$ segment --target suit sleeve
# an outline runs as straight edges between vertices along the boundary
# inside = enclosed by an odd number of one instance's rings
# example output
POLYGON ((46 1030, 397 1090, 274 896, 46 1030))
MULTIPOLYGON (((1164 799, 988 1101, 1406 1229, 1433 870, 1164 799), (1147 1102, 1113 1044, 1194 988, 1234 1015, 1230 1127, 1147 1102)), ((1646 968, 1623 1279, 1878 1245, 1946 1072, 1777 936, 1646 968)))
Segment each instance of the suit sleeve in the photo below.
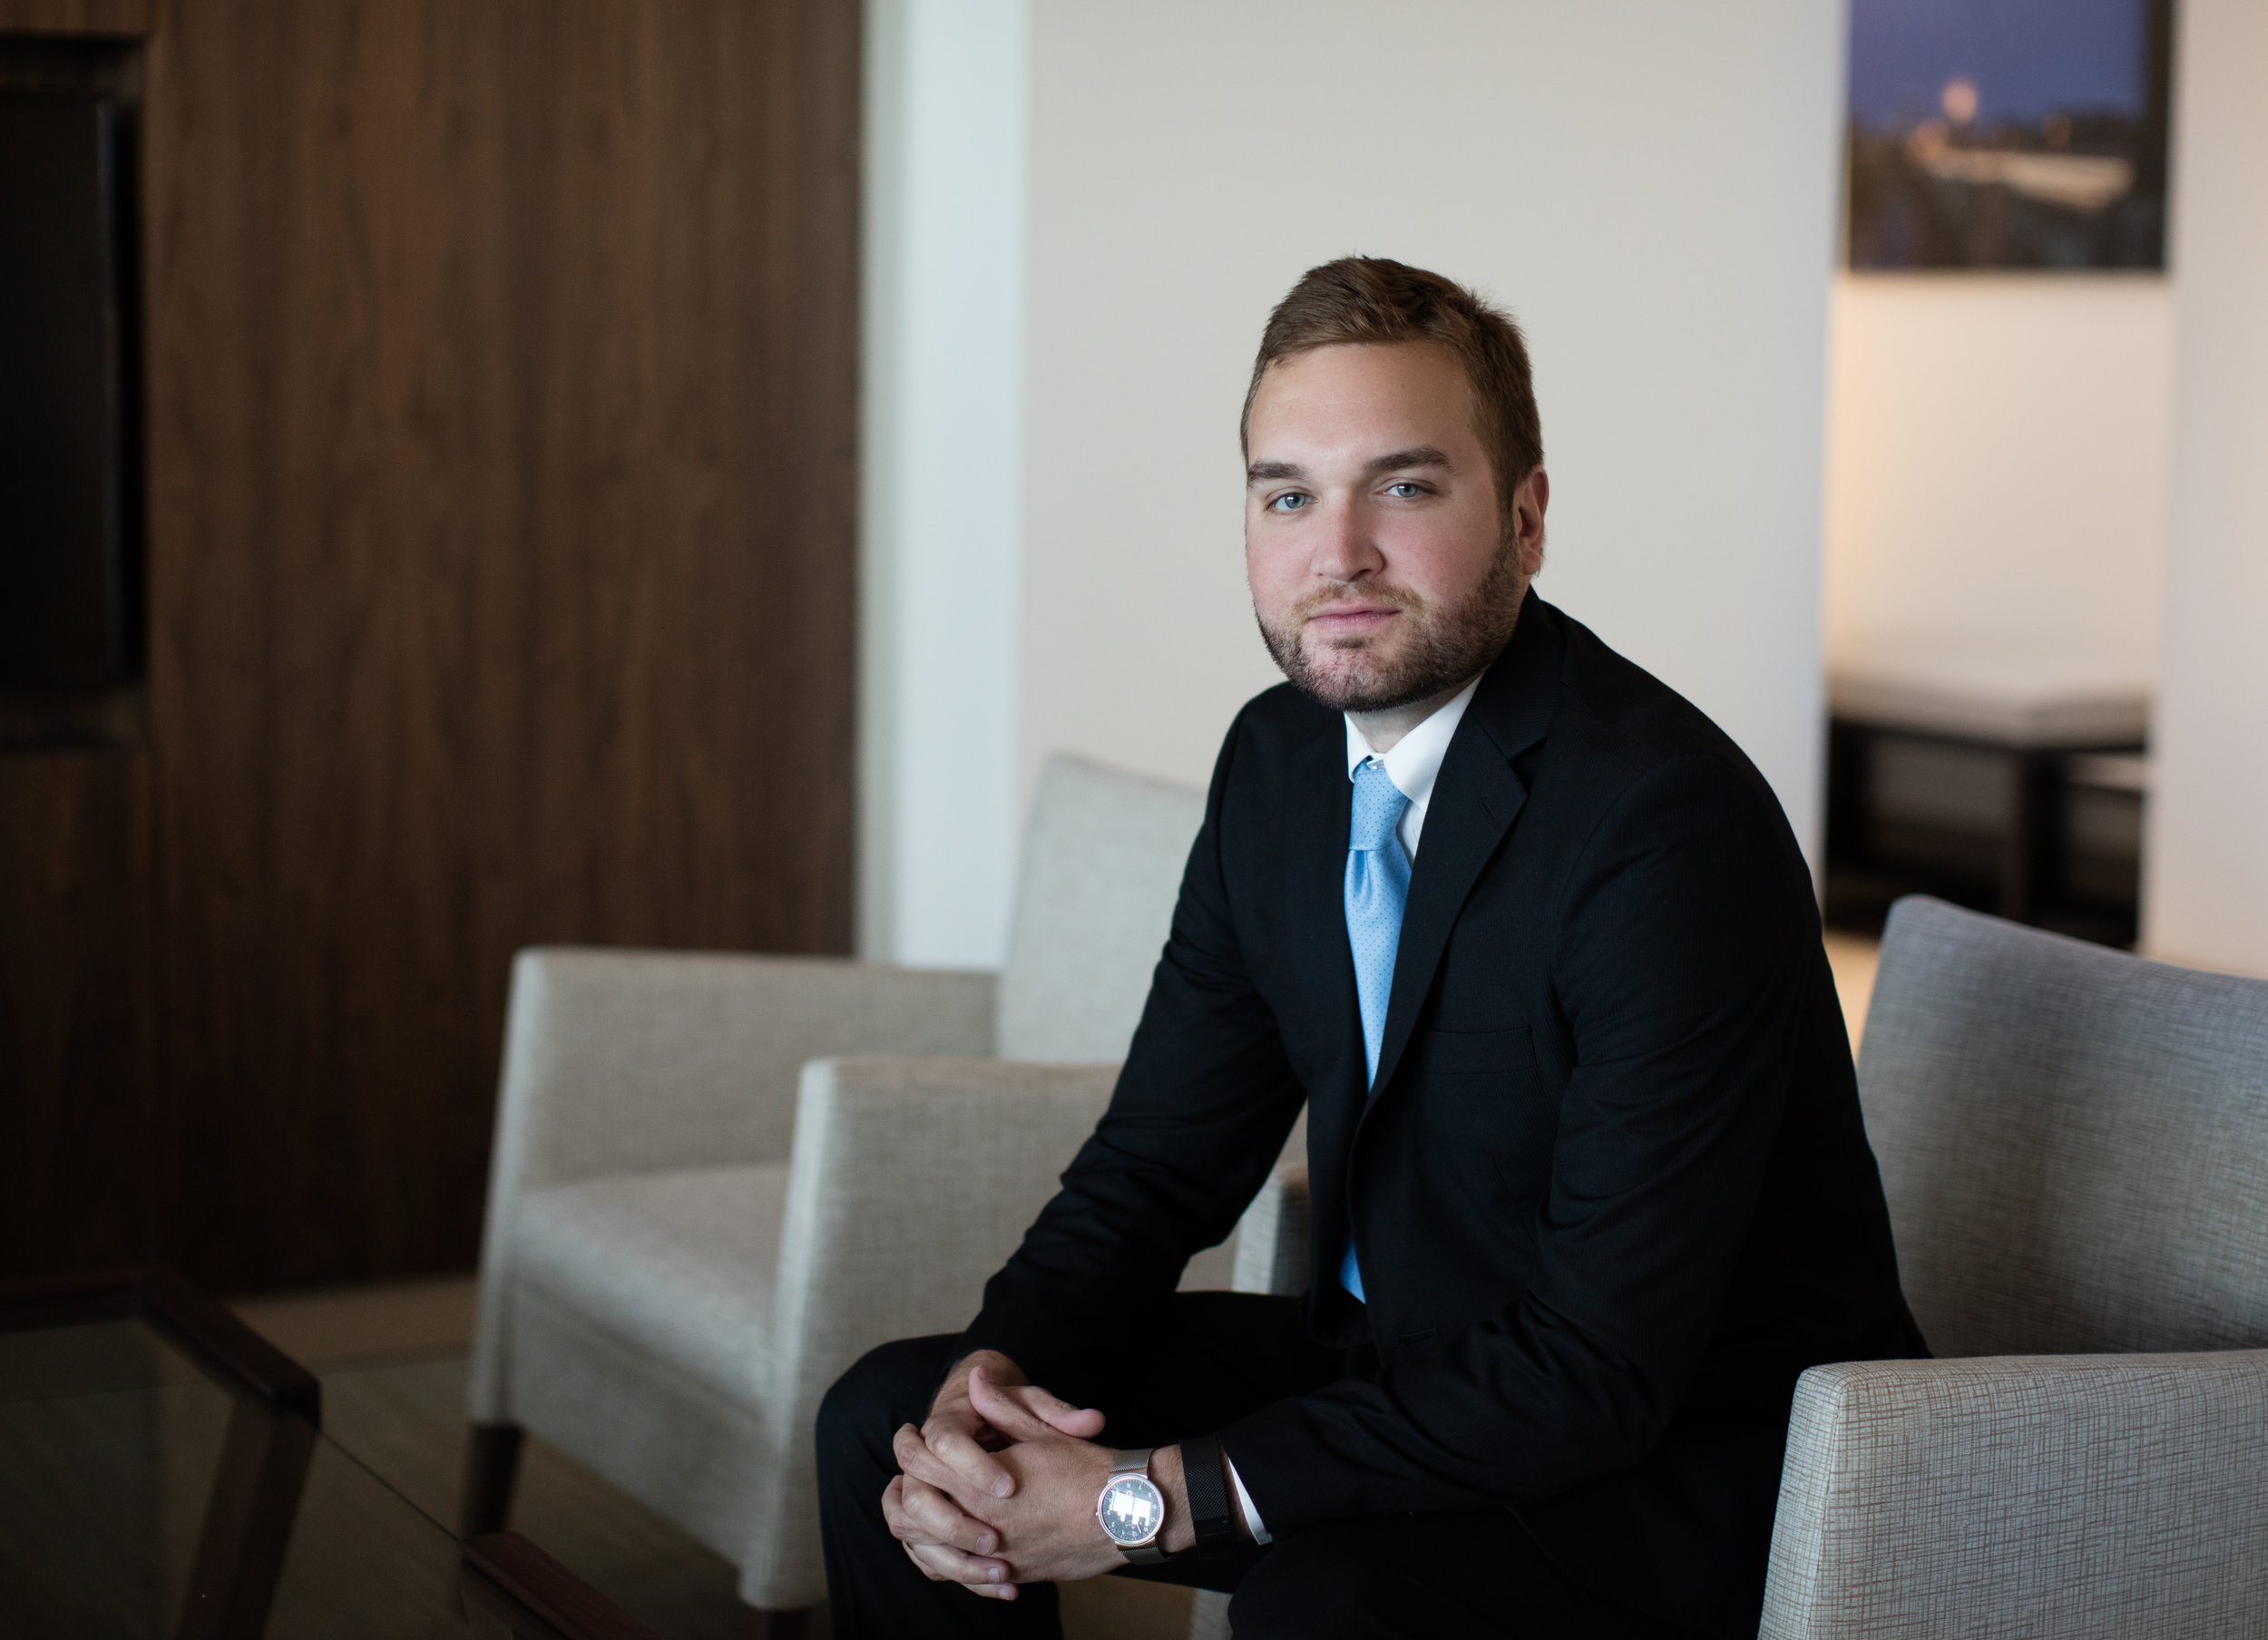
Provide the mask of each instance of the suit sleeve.
POLYGON ((1596 828, 1569 873, 1553 988, 1576 1046, 1530 1279, 1517 1303, 1382 1372, 1271 1405, 1221 1435, 1275 1534, 1332 1518, 1533 1502, 1640 1460, 1675 1417, 1713 1334, 1743 1249, 1791 1082, 1807 948, 1816 942, 1809 884, 1777 809, 1741 772, 1715 758, 1693 757, 1661 765, 1637 778, 1596 828))
POLYGON ((1171 1293, 1190 1254, 1226 1240, 1278 1156, 1304 1098, 1283 1047, 1275 1017, 1253 985, 1238 947, 1222 867, 1223 828, 1243 726, 1242 718, 1225 741, 1148 1001, 1107 1111, 1007 1265, 987 1284, 982 1310, 963 1337, 963 1349, 996 1348, 1042 1384, 1088 1355, 1139 1307, 1171 1293))

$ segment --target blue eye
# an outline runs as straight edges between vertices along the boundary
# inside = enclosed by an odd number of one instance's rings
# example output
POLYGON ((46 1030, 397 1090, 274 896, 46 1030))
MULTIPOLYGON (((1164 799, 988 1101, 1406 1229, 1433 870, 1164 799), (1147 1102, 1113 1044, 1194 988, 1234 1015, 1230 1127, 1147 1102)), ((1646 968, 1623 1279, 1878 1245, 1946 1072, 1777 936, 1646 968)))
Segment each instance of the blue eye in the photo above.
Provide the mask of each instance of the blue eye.
POLYGON ((1404 498, 1412 497, 1423 493, 1422 486, 1410 481, 1401 481, 1389 486, 1389 493, 1404 498))
POLYGON ((1288 493, 1273 499, 1269 503, 1270 509, 1281 512, 1298 510, 1309 503, 1313 498, 1298 493, 1288 493))

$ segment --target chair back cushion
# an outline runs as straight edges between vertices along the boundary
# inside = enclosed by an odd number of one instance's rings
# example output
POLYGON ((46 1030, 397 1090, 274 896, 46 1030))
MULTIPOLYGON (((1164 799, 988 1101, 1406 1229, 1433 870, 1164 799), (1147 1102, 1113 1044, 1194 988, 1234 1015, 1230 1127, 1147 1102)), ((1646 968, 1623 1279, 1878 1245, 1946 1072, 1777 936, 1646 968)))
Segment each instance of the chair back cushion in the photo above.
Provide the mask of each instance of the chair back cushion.
POLYGON ((1168 931, 1187 855, 1203 816, 1204 794, 1187 787, 1106 768, 1061 753, 1043 766, 1022 854, 1008 950, 998 991, 997 1049, 1005 1059, 1102 1063, 1124 1059, 1168 931))
POLYGON ((2183 970, 1912 896, 1892 908, 1858 1067, 1867 1127, 1882 1169, 1906 1293, 1931 1347, 1940 1355, 2202 1351, 2268 1346, 2268 982, 2183 970))
POLYGON ((516 957, 507 1022, 499 1147, 513 1169, 512 1189, 564 1178, 685 1167, 785 1161, 790 1153, 797 1077, 807 1059, 851 1050, 980 1056, 989 1050, 992 977, 974 973, 884 969, 837 959, 532 946, 516 957))

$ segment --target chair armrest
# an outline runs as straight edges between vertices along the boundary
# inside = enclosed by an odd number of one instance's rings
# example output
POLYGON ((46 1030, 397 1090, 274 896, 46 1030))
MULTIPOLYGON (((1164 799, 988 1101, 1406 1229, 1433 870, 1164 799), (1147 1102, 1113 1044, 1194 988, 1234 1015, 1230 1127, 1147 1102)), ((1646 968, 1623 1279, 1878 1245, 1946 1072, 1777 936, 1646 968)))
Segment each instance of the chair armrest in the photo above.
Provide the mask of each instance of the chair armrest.
POLYGON ((2009 1357, 1845 1363, 1806 1371, 1795 1391, 1761 1635, 1766 1640, 1857 1640, 1858 1635, 2055 1634, 2061 1640, 2146 1634, 2192 1636, 2253 1635, 2268 1595, 2268 1350, 2189 1354, 2009 1357))
POLYGON ((534 947, 515 959, 484 1228, 480 1290, 470 1393, 474 1418, 502 1416, 503 1349, 513 1287, 517 1206, 523 1191, 543 1183, 595 1175, 783 1159, 789 1154, 798 1073, 807 1059, 856 1050, 983 1054, 991 1050, 993 979, 990 974, 895 969, 830 959, 534 947))
POLYGON ((1306 1291, 1310 1275, 1310 1204, 1308 1169, 1303 1162, 1282 1161, 1243 1215, 1237 1233, 1233 1291, 1298 1296, 1306 1291))
POLYGON ((896 1338, 963 1331, 980 1306, 983 1284, 1014 1250, 1107 1106, 1118 1067, 865 1057, 814 1060, 802 1072, 775 1304, 768 1419, 781 1465, 762 1478, 742 1587, 789 1588, 802 1567, 818 1565, 813 1422, 823 1393, 865 1351, 896 1338))
POLYGON ((784 1351, 812 1375, 813 1399, 865 1349, 897 1337, 962 1330, 978 1311, 983 1284, 1013 1252, 1107 1106, 1119 1068, 862 1056, 814 1061, 805 1068, 797 1107, 798 1132, 789 1178, 773 1332, 784 1351))

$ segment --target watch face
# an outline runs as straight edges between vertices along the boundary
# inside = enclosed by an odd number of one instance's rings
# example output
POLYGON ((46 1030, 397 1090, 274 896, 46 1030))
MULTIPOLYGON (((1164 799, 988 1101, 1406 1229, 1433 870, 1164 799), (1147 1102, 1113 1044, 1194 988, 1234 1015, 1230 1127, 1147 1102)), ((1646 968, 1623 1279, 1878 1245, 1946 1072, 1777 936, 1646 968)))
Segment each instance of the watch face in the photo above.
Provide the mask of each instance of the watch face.
POLYGON ((1144 1544, 1157 1534, 1162 1525, 1163 1498, 1158 1488, 1144 1476, 1131 1475, 1119 1478, 1106 1489, 1099 1501, 1098 1515, 1106 1535, 1121 1546, 1144 1544))

